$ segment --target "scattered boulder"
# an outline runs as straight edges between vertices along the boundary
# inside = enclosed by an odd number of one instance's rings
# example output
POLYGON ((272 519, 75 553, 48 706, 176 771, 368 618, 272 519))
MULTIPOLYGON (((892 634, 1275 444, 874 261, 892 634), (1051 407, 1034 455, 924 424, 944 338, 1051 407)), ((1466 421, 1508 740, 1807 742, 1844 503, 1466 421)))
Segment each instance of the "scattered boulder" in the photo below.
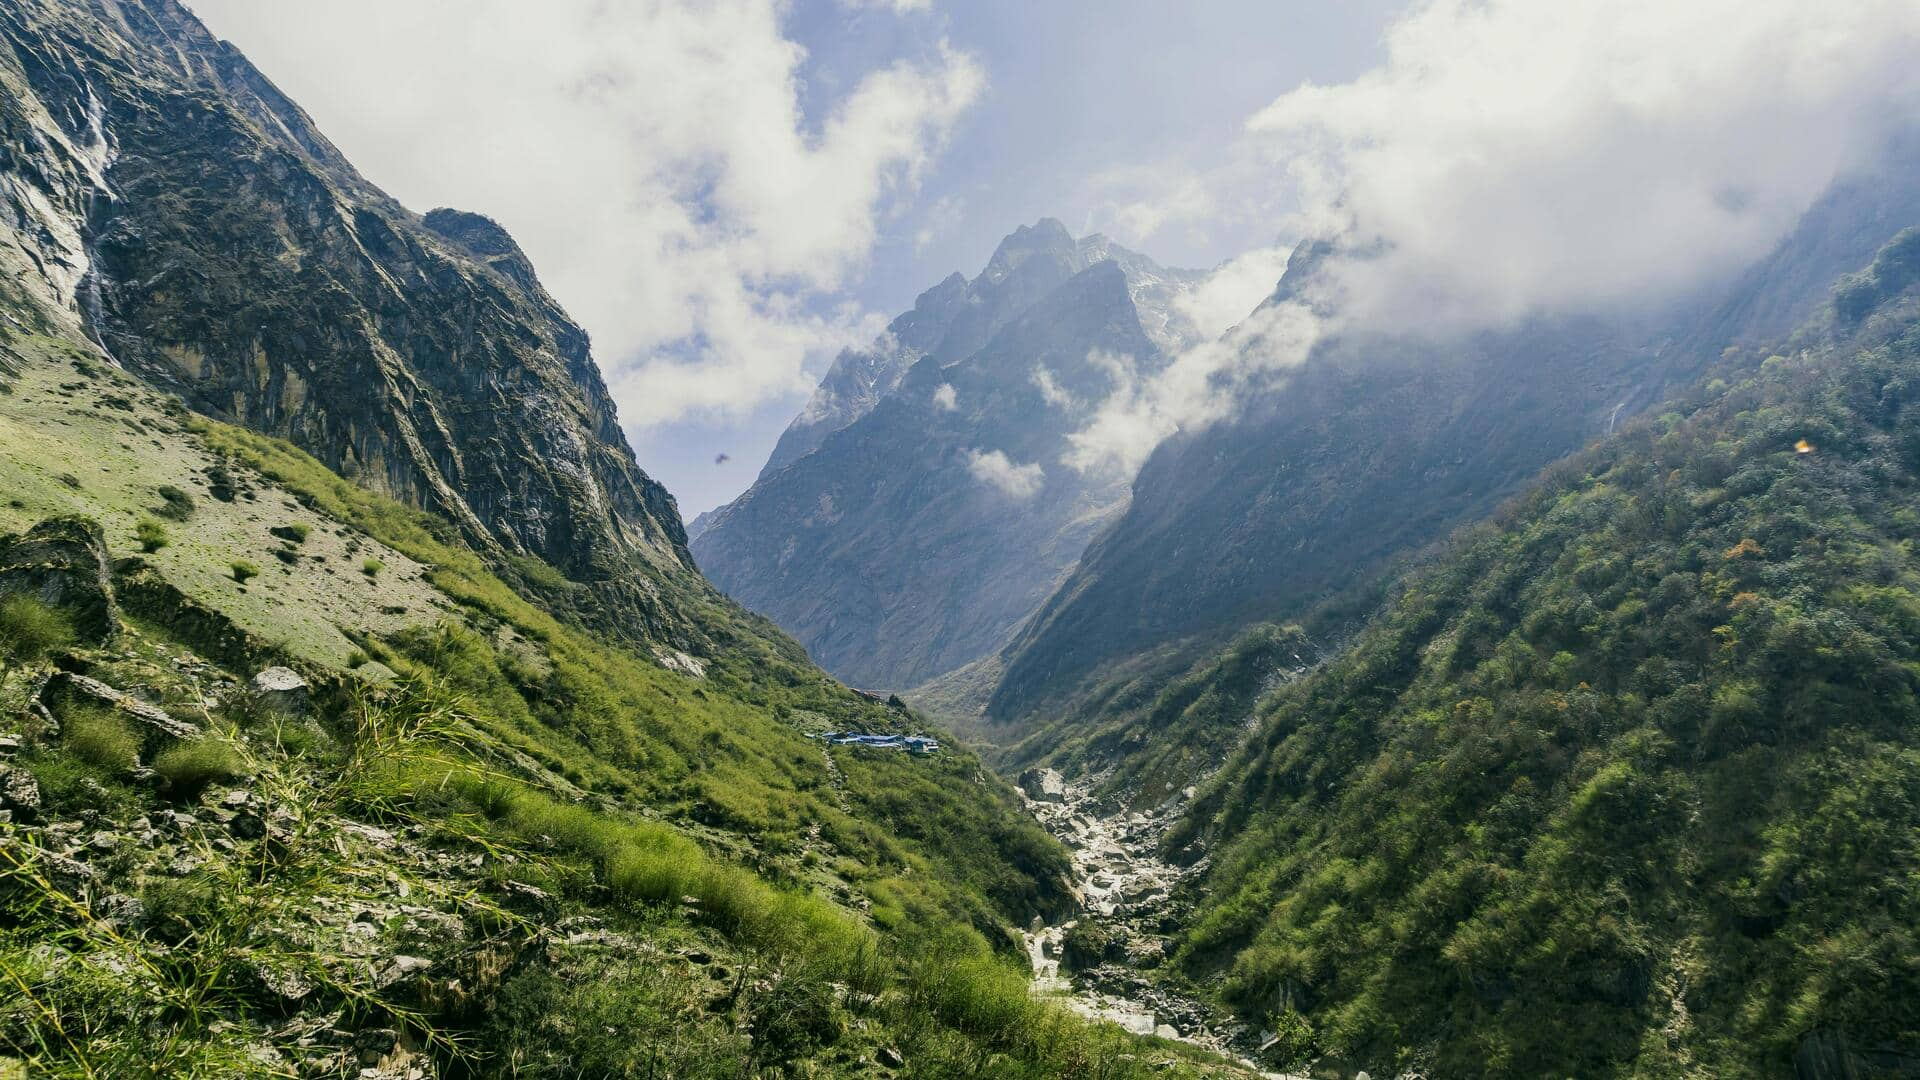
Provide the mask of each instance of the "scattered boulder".
POLYGON ((302 972, 293 965, 270 961, 260 961, 253 970, 261 986, 284 1004, 295 1005, 306 999, 316 988, 312 981, 302 972))
POLYGON ((1064 803, 1067 790, 1063 777, 1055 769, 1034 767, 1020 773, 1017 782, 1022 791, 1031 799, 1037 802, 1054 803, 1064 803))
POLYGON ((31 821, 36 817, 42 806, 41 792, 35 775, 23 767, 0 768, 0 807, 12 812, 10 820, 31 821))
POLYGON ((1068 928, 1062 939, 1060 957, 1063 970, 1084 971, 1124 956, 1124 940, 1107 928, 1100 926, 1084 918, 1068 928))
POLYGON ((28 595, 65 615, 79 639, 94 644, 114 636, 118 625, 118 611, 111 584, 111 573, 104 535, 98 523, 88 518, 70 516, 45 519, 23 535, 0 537, 0 596, 28 595))
POLYGON ((305 678, 291 668, 280 666, 274 666, 261 671, 251 680, 250 689, 254 699, 266 708, 288 715, 302 715, 308 710, 311 689, 305 678))
POLYGON ((377 989, 386 989, 422 973, 433 967, 431 961, 421 957, 406 955, 394 955, 375 978, 374 982, 377 989))
POLYGON ((137 928, 146 920, 146 909, 144 903, 137 898, 114 892, 95 903, 93 912, 105 923, 116 930, 125 931, 137 928))
POLYGON ((905 1064, 903 1055, 896 1049, 892 1047, 883 1047, 876 1054, 876 1058, 880 1064, 892 1068, 901 1068, 905 1064))

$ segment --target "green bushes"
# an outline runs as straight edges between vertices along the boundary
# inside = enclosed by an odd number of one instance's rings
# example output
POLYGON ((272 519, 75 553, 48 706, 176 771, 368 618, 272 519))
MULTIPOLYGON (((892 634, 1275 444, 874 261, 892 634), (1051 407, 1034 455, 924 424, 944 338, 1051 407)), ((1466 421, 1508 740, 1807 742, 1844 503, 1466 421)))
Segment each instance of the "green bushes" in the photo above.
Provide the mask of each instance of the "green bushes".
POLYGON ((385 568, 385 563, 376 558, 368 558, 362 564, 361 569, 363 574, 370 579, 377 578, 385 568))
POLYGON ((135 539, 142 552, 149 554, 155 553, 169 545, 170 540, 164 526, 157 521, 145 519, 136 524, 135 539))
POLYGON ((231 576, 234 581, 243 585, 260 574, 259 566, 244 560, 237 560, 229 564, 231 576))
POLYGON ((1768 1075, 1790 1072, 1808 1032, 1837 1031, 1854 1046, 1903 1044, 1920 1031, 1920 973, 1888 958, 1920 947, 1920 881, 1905 872, 1920 850, 1920 556, 1912 546, 1920 470, 1920 332, 1881 347, 1733 369, 1720 398, 1682 406, 1567 464, 1501 521, 1457 538, 1453 552, 1403 581, 1398 598, 1335 662, 1268 699, 1258 728, 1171 836, 1175 848, 1208 834, 1211 863, 1176 961, 1195 977, 1225 970, 1224 997, 1252 1019, 1297 1011, 1291 1042, 1431 1075, 1768 1075))

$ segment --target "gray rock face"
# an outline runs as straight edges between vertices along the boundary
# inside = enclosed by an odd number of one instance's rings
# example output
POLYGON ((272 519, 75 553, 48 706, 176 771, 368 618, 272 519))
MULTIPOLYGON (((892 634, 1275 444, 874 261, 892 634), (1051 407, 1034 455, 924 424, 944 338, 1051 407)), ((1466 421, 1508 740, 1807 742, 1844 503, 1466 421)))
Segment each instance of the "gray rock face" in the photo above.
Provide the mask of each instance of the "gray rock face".
POLYGON ((864 350, 846 350, 836 360, 806 406, 785 431, 760 474, 763 480, 817 448, 828 436, 870 413, 920 359, 931 355, 946 367, 983 346, 993 334, 1074 274, 1105 261, 1113 261, 1124 272, 1145 333, 1163 350, 1172 351, 1192 343, 1199 333, 1173 303, 1204 276, 1196 272, 1166 268, 1097 234, 1076 241, 1060 222, 1049 217, 1006 236, 982 273, 970 282, 957 272, 919 296, 913 309, 894 320, 882 337, 864 350))
POLYGON ((538 555, 591 588, 593 613, 632 637, 686 646, 701 631, 672 594, 699 591, 674 500, 636 466, 583 332, 541 287, 528 260, 500 227, 479 215, 447 210, 416 216, 361 177, 293 102, 175 0, 23 0, 0 7, 0 211, 0 268, 38 299, 48 319, 81 326, 120 362, 204 412, 291 440, 360 483, 451 517, 476 548, 538 555))
POLYGON ((28 595, 64 614, 81 640, 97 644, 116 633, 118 612, 114 597, 105 540, 98 523, 74 516, 44 520, 19 537, 0 537, 0 596, 28 595))
POLYGON ((1057 221, 1046 220, 1008 236, 983 273, 969 283, 950 277, 895 323, 884 358, 844 356, 753 489, 707 519, 693 548, 702 567, 722 589, 796 635, 820 664, 853 685, 904 690, 990 653, 1048 595, 1088 542, 1127 502, 1128 477, 1075 469, 1068 439, 1126 378, 1157 370, 1168 354, 1142 324, 1150 320, 1165 336, 1178 320, 1160 313, 1195 276, 1166 269, 1097 237, 1076 242, 1057 221))

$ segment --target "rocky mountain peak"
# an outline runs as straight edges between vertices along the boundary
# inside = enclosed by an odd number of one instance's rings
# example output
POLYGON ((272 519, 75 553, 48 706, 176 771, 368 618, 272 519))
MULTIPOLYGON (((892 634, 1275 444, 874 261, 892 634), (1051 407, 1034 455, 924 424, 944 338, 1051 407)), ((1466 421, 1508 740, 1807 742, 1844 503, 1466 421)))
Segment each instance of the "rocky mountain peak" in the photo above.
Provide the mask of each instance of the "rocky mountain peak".
POLYGON ((813 407, 793 427, 815 441, 806 452, 774 460, 747 494, 709 517, 695 544, 700 564, 721 587, 794 633, 828 669, 859 685, 905 688, 966 664, 994 648, 1044 599, 1093 536, 1128 500, 1126 477, 1085 475, 1066 463, 1069 436, 1116 387, 1110 357, 1151 372, 1168 356, 1146 329, 1138 295, 1163 300, 1182 279, 1145 259, 1090 258, 1123 248, 1075 241, 1056 221, 1046 220, 1010 235, 988 270, 955 292, 954 277, 928 293, 873 351, 844 354, 814 400, 844 410, 829 431, 813 407), (1155 273, 1151 282, 1135 280, 1127 265, 1155 273))
POLYGON ((1022 225, 1001 241, 981 276, 989 282, 1000 282, 1027 260, 1039 254, 1053 254, 1059 256, 1070 256, 1075 250, 1075 240, 1062 223, 1056 219, 1050 217, 1041 219, 1031 226, 1022 225))

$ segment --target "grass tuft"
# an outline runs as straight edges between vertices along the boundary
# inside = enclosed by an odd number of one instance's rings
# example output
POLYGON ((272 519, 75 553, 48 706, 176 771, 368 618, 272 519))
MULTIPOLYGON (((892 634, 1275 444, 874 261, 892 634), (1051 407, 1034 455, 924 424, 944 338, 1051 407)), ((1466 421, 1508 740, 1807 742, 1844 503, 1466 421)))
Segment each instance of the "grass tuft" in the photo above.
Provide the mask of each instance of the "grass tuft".
POLYGON ((128 719, 117 711, 105 707, 88 705, 69 710, 62 720, 63 737, 67 748, 79 758, 100 768, 118 771, 129 770, 136 765, 142 740, 128 719))
POLYGON ((175 744, 156 755, 151 766, 164 783, 168 791, 179 797, 192 797, 213 783, 233 780, 245 774, 245 765, 238 751, 225 740, 212 735, 175 744))

